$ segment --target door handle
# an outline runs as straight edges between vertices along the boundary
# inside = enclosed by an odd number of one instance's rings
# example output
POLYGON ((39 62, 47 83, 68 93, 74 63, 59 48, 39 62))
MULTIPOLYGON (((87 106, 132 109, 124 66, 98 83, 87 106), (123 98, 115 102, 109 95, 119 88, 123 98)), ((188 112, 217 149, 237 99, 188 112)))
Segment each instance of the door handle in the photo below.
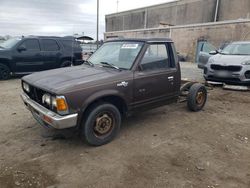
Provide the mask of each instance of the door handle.
POLYGON ((173 81, 174 80, 174 76, 169 76, 168 79, 169 81, 173 81))

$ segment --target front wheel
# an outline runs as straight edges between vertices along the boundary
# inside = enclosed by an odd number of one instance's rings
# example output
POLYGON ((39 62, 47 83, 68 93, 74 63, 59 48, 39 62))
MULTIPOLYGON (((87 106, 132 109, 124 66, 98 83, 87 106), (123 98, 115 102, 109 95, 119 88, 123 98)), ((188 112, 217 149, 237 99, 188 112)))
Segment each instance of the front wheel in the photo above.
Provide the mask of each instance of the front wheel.
POLYGON ((187 102, 188 108, 192 111, 196 112, 201 110, 204 106, 207 100, 207 91, 204 85, 197 83, 195 83, 190 87, 189 92, 187 98, 187 102))
POLYGON ((11 75, 10 76, 10 71, 9 67, 3 64, 0 64, 0 81, 1 79, 4 80, 8 80, 9 79, 11 75))
POLYGON ((83 121, 82 129, 83 133, 83 135, 87 143, 94 146, 100 146, 108 143, 113 140, 118 133, 120 129, 121 121, 121 115, 117 107, 112 104, 108 103, 102 103, 93 106, 89 109, 85 117, 86 117, 86 121, 83 121))

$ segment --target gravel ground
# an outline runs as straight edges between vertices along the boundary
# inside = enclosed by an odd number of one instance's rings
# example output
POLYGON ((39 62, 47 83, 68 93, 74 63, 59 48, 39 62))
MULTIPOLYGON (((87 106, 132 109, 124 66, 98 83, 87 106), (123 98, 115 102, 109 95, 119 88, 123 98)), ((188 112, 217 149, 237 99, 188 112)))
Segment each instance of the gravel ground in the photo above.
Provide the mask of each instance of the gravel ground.
MULTIPOLYGON (((69 130, 65 131, 48 130, 39 126, 24 107, 19 96, 20 90, 20 79, 14 79, 0 82, 0 118, 0 188, 19 187, 60 187, 136 187, 205 188, 250 188, 250 139, 249 117, 250 97, 248 92, 227 91, 217 87, 210 90, 206 107, 201 112, 195 113, 188 111, 185 103, 174 104, 138 114, 126 120, 123 124, 121 132, 115 140, 109 144, 101 147, 90 147, 83 142, 75 132, 69 130)), ((181 63, 183 76, 189 79, 202 80, 199 70, 192 64, 181 63)))

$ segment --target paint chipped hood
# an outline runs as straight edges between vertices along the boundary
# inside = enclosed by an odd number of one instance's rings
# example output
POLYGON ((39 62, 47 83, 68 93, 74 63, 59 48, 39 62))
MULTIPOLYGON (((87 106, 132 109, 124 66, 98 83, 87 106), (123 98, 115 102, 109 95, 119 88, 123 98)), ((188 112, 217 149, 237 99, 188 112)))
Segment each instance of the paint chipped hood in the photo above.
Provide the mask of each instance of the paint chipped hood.
POLYGON ((99 82, 104 83, 109 81, 116 80, 123 71, 121 71, 109 68, 99 67, 97 66, 93 67, 85 65, 73 67, 54 69, 55 70, 44 71, 36 73, 23 77, 22 80, 33 86, 43 89, 43 90, 57 94, 64 93, 62 92, 73 90, 80 85, 83 87, 88 87, 96 84, 99 82))

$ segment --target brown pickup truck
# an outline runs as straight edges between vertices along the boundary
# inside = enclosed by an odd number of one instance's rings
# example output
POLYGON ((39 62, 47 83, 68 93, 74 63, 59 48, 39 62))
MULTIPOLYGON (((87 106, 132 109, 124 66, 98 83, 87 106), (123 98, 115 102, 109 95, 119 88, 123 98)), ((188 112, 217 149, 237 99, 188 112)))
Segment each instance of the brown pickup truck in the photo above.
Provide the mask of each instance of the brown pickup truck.
POLYGON ((186 95, 187 104, 189 109, 193 111, 198 111, 202 109, 206 102, 207 96, 206 88, 201 84, 195 83, 186 83, 182 88, 181 83, 181 74, 178 59, 173 42, 169 39, 161 39, 126 39, 109 41, 105 43, 81 66, 64 68, 41 72, 26 76, 22 78, 22 84, 23 92, 21 96, 25 104, 37 121, 42 125, 46 127, 52 127, 56 129, 62 129, 74 127, 80 130, 88 144, 97 146, 105 144, 111 141, 119 133, 122 118, 127 116, 132 113, 161 106, 167 104, 177 102, 180 96, 186 95))

